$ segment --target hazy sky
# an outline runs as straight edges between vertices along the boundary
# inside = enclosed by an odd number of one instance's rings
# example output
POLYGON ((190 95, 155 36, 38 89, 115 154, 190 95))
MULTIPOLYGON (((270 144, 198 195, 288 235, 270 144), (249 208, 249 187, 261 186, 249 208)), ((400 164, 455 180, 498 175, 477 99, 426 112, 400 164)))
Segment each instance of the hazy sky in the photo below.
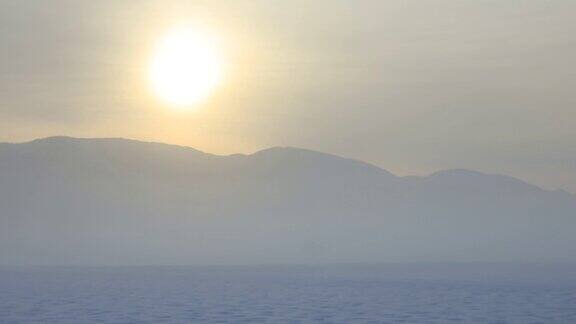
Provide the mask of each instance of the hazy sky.
POLYGON ((188 145, 211 153, 247 153, 277 144, 304 147, 369 161, 398 174, 425 174, 440 169, 461 167, 516 176, 549 188, 564 188, 576 193, 576 35, 576 0, 481 0, 389 1, 385 0, 197 1, 171 0, 50 0, 0 0, 0 141, 22 141, 53 135, 88 137, 124 137, 188 145), (176 111, 155 97, 146 76, 155 43, 173 26, 185 22, 198 24, 218 35, 226 62, 224 82, 197 111, 176 111))

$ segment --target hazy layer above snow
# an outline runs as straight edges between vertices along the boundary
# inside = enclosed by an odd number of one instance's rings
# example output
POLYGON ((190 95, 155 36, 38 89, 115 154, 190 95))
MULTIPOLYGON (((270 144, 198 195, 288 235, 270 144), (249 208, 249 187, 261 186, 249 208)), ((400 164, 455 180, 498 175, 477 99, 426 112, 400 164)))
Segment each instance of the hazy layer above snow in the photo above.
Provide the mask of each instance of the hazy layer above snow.
POLYGON ((541 261, 576 261, 576 199, 571 194, 559 191, 547 191, 508 176, 490 175, 468 170, 440 171, 428 177, 399 177, 370 164, 304 149, 275 147, 248 155, 216 156, 185 147, 120 139, 79 139, 64 137, 54 137, 21 144, 0 144, 0 264, 154 264, 273 263, 421 261, 541 261))

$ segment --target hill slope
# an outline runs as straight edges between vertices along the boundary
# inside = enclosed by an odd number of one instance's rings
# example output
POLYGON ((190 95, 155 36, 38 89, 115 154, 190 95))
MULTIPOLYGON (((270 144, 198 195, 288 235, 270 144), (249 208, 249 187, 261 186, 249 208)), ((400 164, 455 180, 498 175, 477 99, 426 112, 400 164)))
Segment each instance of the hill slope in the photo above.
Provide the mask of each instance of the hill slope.
POLYGON ((21 144, 0 144, 0 264, 167 264, 434 261, 576 261, 576 197, 561 191, 547 191, 510 177, 465 170, 450 170, 438 172, 427 177, 398 177, 382 169, 362 162, 302 149, 276 147, 248 155, 216 156, 185 147, 120 139, 81 139, 54 137, 21 144))

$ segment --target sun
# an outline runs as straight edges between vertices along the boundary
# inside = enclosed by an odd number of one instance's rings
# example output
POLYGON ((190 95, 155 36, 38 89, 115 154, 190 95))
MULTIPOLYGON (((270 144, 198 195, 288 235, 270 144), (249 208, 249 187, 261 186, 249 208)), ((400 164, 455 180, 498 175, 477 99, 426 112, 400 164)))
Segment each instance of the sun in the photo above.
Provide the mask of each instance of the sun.
POLYGON ((222 61, 213 36, 208 33, 188 26, 174 28, 158 43, 150 67, 150 78, 153 88, 159 97, 169 104, 179 107, 190 107, 206 98, 220 82, 222 71, 222 61))

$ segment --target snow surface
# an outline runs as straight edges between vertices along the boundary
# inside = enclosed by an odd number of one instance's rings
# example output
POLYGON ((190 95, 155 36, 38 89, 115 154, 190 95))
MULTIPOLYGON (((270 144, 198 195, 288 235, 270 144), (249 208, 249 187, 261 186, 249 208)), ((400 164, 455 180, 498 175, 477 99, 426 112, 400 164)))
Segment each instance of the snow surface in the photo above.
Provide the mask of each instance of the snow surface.
POLYGON ((463 266, 437 265, 380 266, 236 267, 185 267, 67 268, 1 268, 0 273, 0 323, 265 323, 459 323, 576 323, 576 267, 552 268, 543 267, 472 265, 463 266))

